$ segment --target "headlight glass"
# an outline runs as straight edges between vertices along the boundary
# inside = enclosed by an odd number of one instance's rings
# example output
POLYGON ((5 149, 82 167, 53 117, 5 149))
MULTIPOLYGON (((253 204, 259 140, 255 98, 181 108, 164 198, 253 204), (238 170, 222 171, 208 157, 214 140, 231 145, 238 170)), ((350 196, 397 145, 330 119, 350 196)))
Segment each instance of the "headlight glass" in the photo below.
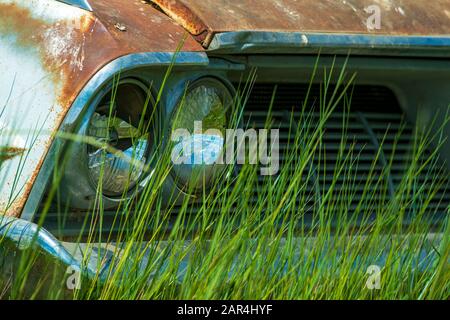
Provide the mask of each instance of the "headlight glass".
POLYGON ((217 158, 222 156, 226 131, 233 102, 233 98, 225 85, 213 78, 204 78, 191 85, 183 99, 179 103, 172 124, 172 134, 180 129, 186 130, 192 134, 172 142, 172 154, 177 154, 183 163, 173 165, 172 173, 180 188, 194 193, 202 190, 203 186, 209 187, 216 175, 223 171, 224 165, 215 163, 217 158), (201 123, 201 132, 197 131, 201 123))
MULTIPOLYGON (((149 127, 146 122, 145 109, 147 94, 143 85, 139 81, 129 80, 120 83, 115 92, 106 96, 98 106, 91 119, 87 134, 95 139, 95 145, 89 144, 87 149, 88 155, 88 166, 91 178, 95 186, 100 186, 104 196, 119 197, 136 186, 143 177, 151 142, 149 131, 144 129, 149 127), (106 144, 112 148, 100 147, 106 144)), ((150 109, 153 105, 149 105, 146 109, 150 109)))

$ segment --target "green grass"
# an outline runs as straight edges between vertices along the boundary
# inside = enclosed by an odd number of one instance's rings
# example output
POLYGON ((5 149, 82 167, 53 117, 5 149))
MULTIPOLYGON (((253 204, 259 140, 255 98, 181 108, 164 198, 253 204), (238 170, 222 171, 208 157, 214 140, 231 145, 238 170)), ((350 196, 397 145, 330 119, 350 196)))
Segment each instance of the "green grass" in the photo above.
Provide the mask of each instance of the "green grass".
MULTIPOLYGON (((103 206, 99 190, 95 206, 85 222, 87 256, 94 253, 95 243, 122 243, 111 247, 118 254, 113 260, 113 266, 106 274, 106 282, 95 279, 83 279, 81 290, 67 291, 65 267, 43 256, 36 250, 25 250, 13 259, 4 258, 15 250, 8 243, 0 241, 3 270, 14 270, 14 276, 4 274, 0 281, 0 296, 6 299, 30 298, 109 299, 448 299, 450 295, 449 244, 449 229, 448 216, 436 225, 431 223, 427 212, 434 197, 449 175, 437 160, 438 147, 430 156, 424 156, 432 141, 443 142, 442 136, 431 131, 418 131, 413 153, 408 161, 406 172, 393 197, 389 195, 388 177, 394 153, 388 161, 382 175, 374 174, 383 152, 378 152, 363 189, 365 193, 351 215, 349 208, 358 187, 356 179, 360 150, 352 149, 352 141, 345 141, 345 131, 348 127, 348 115, 343 117, 343 131, 338 160, 333 169, 333 184, 328 188, 319 187, 314 194, 307 193, 309 184, 317 182, 327 163, 323 139, 326 124, 338 105, 344 105, 344 112, 350 110, 354 77, 346 75, 345 68, 341 71, 329 70, 322 82, 322 98, 317 102, 320 112, 320 121, 312 122, 311 102, 308 96, 293 109, 302 113, 300 118, 291 117, 290 150, 279 176, 266 178, 262 184, 258 183, 259 169, 253 165, 243 165, 238 172, 231 166, 210 190, 204 190, 195 209, 192 202, 185 200, 178 206, 162 192, 162 184, 171 171, 170 151, 161 147, 160 154, 152 160, 152 177, 137 200, 124 203, 117 210, 115 225, 119 232, 115 235, 103 232, 103 206), (380 290, 370 290, 366 287, 368 267, 378 265, 381 269, 380 290), (432 174, 425 182, 417 178, 432 167, 438 174, 432 174), (311 165, 312 159, 318 159, 319 178, 311 165), (331 87, 332 78, 337 78, 337 86, 331 87), (428 256, 424 257, 421 249, 427 249, 428 256), (337 188, 338 180, 342 182, 343 187, 337 188), (8 266, 12 259, 17 264, 8 266)), ((60 178, 57 169, 47 200, 43 207, 42 225, 53 200, 58 198, 57 184, 60 178)), ((253 74, 240 89, 235 105, 244 105, 254 80, 253 74)), ((60 134, 63 138, 95 144, 92 138, 60 134)), ((238 124, 242 115, 236 111, 232 121, 238 124)), ((68 159, 63 159, 58 165, 68 165, 68 159)), ((266 127, 271 128, 270 111, 266 127)))

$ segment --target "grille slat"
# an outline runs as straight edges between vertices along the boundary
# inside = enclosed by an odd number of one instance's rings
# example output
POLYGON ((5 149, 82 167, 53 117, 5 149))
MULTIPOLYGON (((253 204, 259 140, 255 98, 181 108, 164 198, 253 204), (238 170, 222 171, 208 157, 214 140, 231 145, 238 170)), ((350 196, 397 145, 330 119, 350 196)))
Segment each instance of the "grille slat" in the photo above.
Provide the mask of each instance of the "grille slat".
MULTIPOLYGON (((414 127, 405 121, 405 116, 401 110, 394 94, 389 89, 379 86, 355 86, 353 93, 350 109, 341 105, 328 117, 323 132, 320 155, 315 154, 313 158, 317 181, 310 183, 304 194, 314 195, 318 187, 321 192, 328 190, 335 180, 335 194, 347 191, 355 195, 348 210, 355 210, 363 195, 366 180, 372 170, 372 181, 377 182, 381 174, 386 179, 390 179, 396 191, 399 188, 413 155, 414 127), (339 151, 344 147, 344 157, 352 150, 352 170, 349 177, 344 173, 338 177, 334 176, 339 155, 339 151), (381 146, 382 151, 377 163, 373 163, 381 146), (360 116, 364 118, 370 129, 366 127, 360 116), (386 172, 386 163, 390 164, 392 160, 392 164, 386 172), (345 145, 341 147, 341 142, 344 137, 345 145), (350 182, 353 187, 346 191, 350 182), (345 131, 343 123, 346 123, 345 131)), ((244 123, 255 129, 262 129, 266 127, 269 106, 274 92, 276 92, 273 108, 270 112, 271 128, 280 130, 280 169, 292 175, 295 170, 286 167, 287 160, 286 153, 292 150, 294 139, 291 134, 300 129, 303 134, 312 134, 319 124, 321 116, 317 106, 320 99, 320 86, 312 86, 309 101, 315 102, 315 109, 306 110, 304 115, 299 111, 305 98, 308 86, 299 84, 273 84, 265 83, 255 85, 249 97, 244 114, 244 123)), ((444 213, 450 205, 449 181, 439 190, 429 205, 429 212, 438 211, 444 213)), ((367 201, 390 199, 387 191, 370 186, 366 191, 376 194, 367 201)), ((422 187, 429 182, 430 175, 438 173, 437 169, 431 168, 413 180, 422 187)), ((259 177, 259 184, 268 180, 264 177, 259 177)), ((423 191, 430 191, 430 187, 426 185, 423 191)), ((380 184, 386 189, 384 181, 380 184)), ((299 153, 303 148, 297 147, 299 153)), ((382 208, 371 208, 376 211, 382 208)))

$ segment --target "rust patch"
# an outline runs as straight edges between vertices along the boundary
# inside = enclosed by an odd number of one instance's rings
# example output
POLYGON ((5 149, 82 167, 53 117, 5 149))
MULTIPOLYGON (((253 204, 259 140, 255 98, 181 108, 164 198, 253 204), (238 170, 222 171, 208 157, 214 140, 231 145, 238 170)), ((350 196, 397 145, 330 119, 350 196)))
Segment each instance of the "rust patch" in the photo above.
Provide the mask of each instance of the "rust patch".
MULTIPOLYGON (((18 45, 25 48, 38 51, 43 65, 51 76, 56 87, 61 89, 57 100, 61 106, 68 108, 89 78, 105 64, 123 55, 141 52, 174 52, 184 37, 183 29, 173 24, 166 16, 140 1, 134 1, 130 3, 119 0, 97 0, 92 5, 96 14, 87 13, 77 21, 62 21, 52 24, 40 19, 33 18, 29 11, 14 4, 0 4, 0 34, 12 34, 16 36, 18 45), (117 29, 118 24, 125 24, 127 33, 117 29)), ((191 37, 184 42, 183 51, 203 51, 202 47, 191 37)))
POLYGON ((158 6, 164 12, 182 26, 189 32, 194 36, 198 36, 206 32, 208 28, 204 22, 194 13, 191 11, 190 7, 179 1, 167 0, 152 0, 152 2, 158 6))
MULTIPOLYGON (((54 126, 46 129, 55 131, 59 128, 68 110, 79 93, 92 76, 104 66, 111 61, 127 54, 143 52, 175 52, 180 42, 185 36, 186 31, 171 21, 167 16, 148 5, 137 0, 125 2, 121 0, 96 0, 92 5, 95 13, 86 12, 76 8, 66 7, 70 10, 77 10, 81 13, 78 21, 70 21, 62 20, 54 23, 34 17, 30 10, 13 3, 9 4, 0 3, 0 36, 14 36, 17 47, 34 54, 38 54, 42 66, 48 74, 55 88, 57 97, 53 106, 49 106, 50 112, 57 112, 54 126), (126 32, 120 31, 114 26, 118 23, 123 23, 127 28, 126 32), (59 111, 54 108, 58 105, 62 107, 59 111)), ((45 158, 41 157, 34 171, 30 173, 30 178, 24 186, 20 196, 11 204, 6 213, 13 216, 19 216, 26 201, 45 158)), ((189 37, 184 43, 182 50, 196 52, 204 50, 193 37, 189 37)), ((50 147, 52 140, 45 141, 46 151, 50 147)), ((11 152, 7 157, 14 156, 11 152)))
POLYGON ((204 41, 204 45, 208 46, 215 33, 239 31, 307 32, 316 33, 349 33, 391 35, 450 35, 450 1, 445 0, 318 0, 173 0, 151 0, 162 8, 166 14, 174 19, 194 35, 207 31, 207 37, 204 41), (374 5, 378 6, 381 11, 381 29, 368 29, 368 20, 371 15, 366 9, 374 5))
POLYGON ((16 38, 16 45, 26 50, 36 51, 39 55, 43 67, 47 72, 51 78, 57 90, 59 89, 63 92, 59 97, 57 102, 64 107, 70 102, 68 90, 64 89, 66 85, 70 80, 71 74, 82 74, 84 67, 84 61, 85 57, 84 46, 85 33, 93 26, 94 20, 89 16, 82 16, 79 21, 60 21, 55 24, 49 23, 41 19, 37 19, 32 16, 30 11, 15 4, 0 4, 0 33, 14 35, 16 38))

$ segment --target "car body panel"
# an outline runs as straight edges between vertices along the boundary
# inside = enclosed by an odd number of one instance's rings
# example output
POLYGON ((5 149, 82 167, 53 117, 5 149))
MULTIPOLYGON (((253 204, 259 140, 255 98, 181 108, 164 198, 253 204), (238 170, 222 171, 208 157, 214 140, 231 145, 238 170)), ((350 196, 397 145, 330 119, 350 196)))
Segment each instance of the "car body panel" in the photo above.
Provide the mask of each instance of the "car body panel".
POLYGON ((178 50, 193 52, 203 51, 202 47, 180 27, 175 24, 165 15, 146 4, 136 2, 130 5, 118 0, 107 1, 101 0, 95 1, 95 13, 53 0, 0 0, 0 118, 1 137, 0 145, 8 147, 7 157, 1 161, 0 174, 0 213, 16 217, 20 215, 53 140, 53 136, 58 129, 77 96, 89 80, 106 64, 125 55, 144 52, 174 52, 178 50), (113 4, 116 9, 111 11, 108 4, 113 4))
POLYGON ((226 32, 249 31, 295 32, 394 35, 424 35, 428 36, 439 35, 450 35, 450 3, 445 0, 435 0, 431 1, 419 0, 349 0, 343 1, 325 0, 203 0, 151 0, 165 12, 192 33, 196 35, 202 34, 204 38, 204 45, 209 46, 214 34, 226 32), (371 6, 377 6, 380 10, 380 29, 369 29, 367 22, 375 11, 372 12, 371 6))
MULTIPOLYGON (((0 146, 7 145, 0 152, 0 213, 10 217, 0 216, 0 237, 12 242, 20 249, 26 249, 33 245, 67 265, 92 277, 96 277, 100 259, 94 258, 87 268, 82 264, 82 254, 77 255, 67 248, 76 244, 63 244, 50 233, 33 222, 56 159, 61 149, 55 134, 58 130, 72 132, 81 116, 88 113, 91 99, 105 83, 122 71, 139 71, 151 67, 166 67, 173 63, 177 66, 201 67, 203 76, 215 69, 239 77, 241 71, 255 67, 262 71, 262 78, 273 80, 280 72, 285 80, 308 76, 316 58, 303 56, 298 53, 317 53, 325 47, 329 49, 326 53, 347 55, 349 49, 361 48, 362 59, 368 59, 367 55, 402 55, 417 49, 425 57, 450 56, 450 2, 446 0, 348 0, 344 1, 326 0, 146 0, 0 0, 0 146), (369 31, 366 23, 370 14, 364 9, 375 4, 382 8, 382 29, 369 31), (221 54, 237 54, 242 57, 231 57, 221 60, 221 54), (165 13, 160 12, 148 2, 156 3, 165 13), (281 58, 275 54, 293 54, 281 58)), ((400 60, 382 61, 378 58, 349 62, 349 67, 362 72, 362 80, 391 85, 406 112, 424 122, 432 122, 432 116, 449 101, 448 60, 400 60)), ((175 100, 184 87, 180 84, 178 88, 169 81, 170 93, 164 98, 175 100)), ((188 69, 181 77, 186 80, 199 71, 188 69)), ((109 270, 110 265, 102 265, 100 272, 109 270)), ((335 65, 335 59, 327 64, 335 65)), ((448 142, 445 150, 450 150, 448 142)))
MULTIPOLYGON (((448 1, 437 0, 432 3, 391 0, 375 1, 383 10, 383 29, 372 32, 367 31, 365 7, 374 3, 364 0, 356 0, 340 2, 321 0, 278 0, 244 1, 206 0, 201 2, 190 0, 153 0, 166 14, 159 11, 147 1, 98 0, 72 1, 40 0, 0 0, 0 109, 1 144, 9 147, 2 152, 0 172, 0 213, 17 217, 21 215, 33 189, 46 187, 34 184, 54 140, 54 135, 75 104, 78 114, 93 92, 89 91, 75 103, 88 82, 106 66, 122 57, 143 53, 163 54, 178 51, 203 54, 205 50, 200 44, 210 45, 210 50, 220 53, 299 53, 302 44, 314 44, 314 53, 322 48, 322 39, 327 40, 332 54, 345 54, 348 47, 340 47, 336 40, 342 39, 356 46, 363 45, 372 51, 374 43, 368 40, 373 34, 380 36, 387 51, 395 45, 394 37, 412 37, 421 40, 396 49, 420 45, 437 47, 448 55, 450 31, 450 10, 448 1), (305 36, 306 31, 323 32, 324 38, 305 36), (281 48, 281 52, 275 52, 272 48, 281 48), (168 15, 182 25, 177 25, 168 15), (178 46, 184 38, 183 47, 178 46), (283 49, 285 43, 288 50, 283 49)), ((129 61, 138 65, 164 65, 170 62, 171 56, 164 56, 164 62, 157 56, 147 55, 129 61)), ((209 58, 205 55, 182 60, 186 63, 204 64, 209 58)), ((38 200, 32 197, 30 208, 35 208, 38 200)), ((109 74, 120 70, 108 70, 109 74)), ((69 126, 74 124, 73 115, 69 126)))

